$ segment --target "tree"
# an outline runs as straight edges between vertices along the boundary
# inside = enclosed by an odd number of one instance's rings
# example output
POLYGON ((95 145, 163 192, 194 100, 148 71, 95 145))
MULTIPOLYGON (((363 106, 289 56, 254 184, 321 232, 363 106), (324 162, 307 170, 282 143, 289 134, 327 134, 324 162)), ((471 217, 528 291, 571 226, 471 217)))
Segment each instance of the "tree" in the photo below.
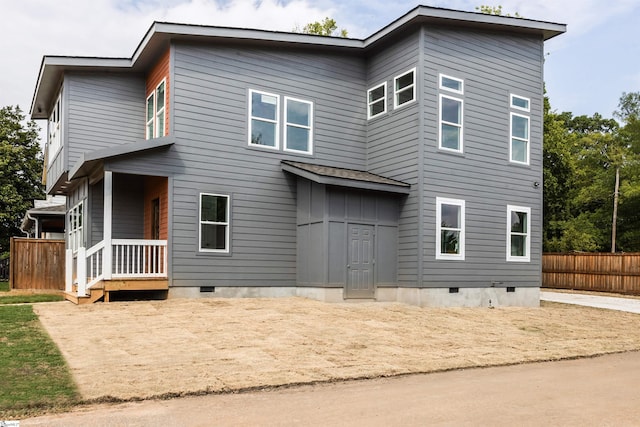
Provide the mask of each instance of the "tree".
POLYGON ((335 20, 328 17, 324 19, 325 20, 312 22, 305 25, 301 31, 297 25, 293 30, 294 32, 324 36, 329 36, 346 38, 348 35, 347 29, 342 29, 338 30, 337 24, 335 20))
MULTIPOLYGON (((480 6, 475 7, 475 10, 481 13, 486 14, 492 15, 503 16, 502 7, 501 5, 495 6, 482 5, 480 6)), ((517 18, 522 18, 522 16, 521 16, 516 12, 513 16, 517 18)), ((505 14, 504 16, 508 17, 512 16, 510 14, 505 14)))
POLYGON ((21 235, 19 226, 25 213, 32 205, 33 200, 44 196, 41 180, 43 164, 43 159, 39 144, 38 127, 34 121, 25 122, 25 117, 19 107, 7 106, 0 109, 0 254, 8 253, 10 237, 21 235))

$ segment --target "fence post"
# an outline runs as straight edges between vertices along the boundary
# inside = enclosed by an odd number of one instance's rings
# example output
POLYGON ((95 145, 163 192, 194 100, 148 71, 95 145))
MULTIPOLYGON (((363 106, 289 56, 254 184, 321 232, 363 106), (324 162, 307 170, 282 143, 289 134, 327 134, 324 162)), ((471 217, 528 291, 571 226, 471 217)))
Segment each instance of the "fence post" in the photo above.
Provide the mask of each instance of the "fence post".
POLYGON ((84 247, 79 247, 77 253, 77 273, 78 289, 77 296, 87 296, 86 290, 87 282, 87 271, 86 248, 84 247))

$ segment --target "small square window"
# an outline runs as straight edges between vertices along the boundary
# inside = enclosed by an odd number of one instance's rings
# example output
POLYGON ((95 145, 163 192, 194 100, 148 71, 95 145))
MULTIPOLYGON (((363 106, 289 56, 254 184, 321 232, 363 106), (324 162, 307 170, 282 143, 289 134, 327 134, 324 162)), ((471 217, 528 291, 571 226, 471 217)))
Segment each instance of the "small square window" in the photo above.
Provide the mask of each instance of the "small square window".
POLYGON ((386 112, 386 82, 385 82, 373 88, 368 90, 367 98, 368 110, 368 119, 370 119, 383 114, 386 112))
POLYGON ((398 108, 415 100, 415 95, 416 91, 415 86, 416 69, 414 68, 408 72, 394 78, 394 108, 398 108))
POLYGON ((440 73, 440 89, 448 90, 459 94, 463 94, 464 90, 463 88, 464 84, 463 85, 463 80, 445 75, 440 73))
POLYGON ((511 99, 510 103, 512 108, 521 110, 529 112, 530 110, 530 99, 512 94, 511 95, 510 97, 511 99))

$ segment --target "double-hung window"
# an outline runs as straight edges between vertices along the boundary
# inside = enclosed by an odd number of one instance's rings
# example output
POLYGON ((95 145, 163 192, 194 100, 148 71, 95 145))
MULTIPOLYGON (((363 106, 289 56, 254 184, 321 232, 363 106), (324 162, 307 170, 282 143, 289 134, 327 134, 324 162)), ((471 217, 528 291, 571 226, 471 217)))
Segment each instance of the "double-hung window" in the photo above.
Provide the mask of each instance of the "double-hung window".
POLYGON ((530 118, 528 114, 530 110, 530 99, 512 94, 510 97, 510 108, 519 112, 510 111, 510 144, 509 149, 511 162, 528 165, 529 164, 530 142, 530 118))
POLYGON ((367 116, 369 120, 385 113, 386 113, 386 89, 387 83, 385 82, 368 90, 367 95, 367 104, 368 112, 367 116))
POLYGON ((200 200, 199 231, 199 250, 202 252, 212 252, 229 253, 229 230, 230 224, 229 220, 230 214, 230 197, 227 195, 200 193, 200 200))
POLYGON ((415 68, 407 72, 394 78, 394 108, 398 108, 412 102, 416 99, 416 68, 415 68))
POLYGON ((307 101, 285 97, 285 123, 284 150, 304 153, 307 154, 312 154, 312 125, 311 123, 313 111, 313 104, 307 101))
POLYGON ((437 197, 436 200, 436 259, 465 260, 465 201, 461 200, 437 197))
POLYGON ((530 262, 530 249, 531 231, 530 224, 531 208, 525 207, 507 205, 507 231, 506 260, 511 261, 530 262))
POLYGON ((463 80, 441 74, 439 76, 439 89, 446 92, 439 95, 439 148, 445 150, 463 153, 463 100, 455 96, 451 96, 450 93, 463 95, 464 91, 464 84, 463 80))
POLYGON ((48 126, 48 144, 47 153, 49 164, 53 161, 62 144, 61 129, 61 112, 62 92, 58 97, 50 116, 48 126))
POLYGON ((146 139, 150 139, 167 135, 165 123, 166 119, 166 103, 165 88, 166 82, 163 80, 147 98, 146 111, 146 139))
POLYGON ((249 111, 250 118, 249 145, 278 149, 279 147, 279 95, 252 90, 249 91, 250 100, 249 111))
POLYGON ((68 211, 67 219, 68 223, 67 226, 69 231, 68 234, 68 246, 75 253, 78 249, 84 245, 83 208, 83 202, 80 202, 68 211))

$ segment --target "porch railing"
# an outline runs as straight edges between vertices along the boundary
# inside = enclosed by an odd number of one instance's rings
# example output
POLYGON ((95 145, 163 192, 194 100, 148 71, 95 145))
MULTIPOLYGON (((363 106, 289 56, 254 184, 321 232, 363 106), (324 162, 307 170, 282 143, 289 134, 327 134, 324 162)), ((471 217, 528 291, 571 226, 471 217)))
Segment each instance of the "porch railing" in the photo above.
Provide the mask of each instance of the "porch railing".
POLYGON ((105 278, 158 278, 167 277, 167 240, 113 239, 110 245, 106 244, 104 240, 88 249, 81 247, 75 252, 71 249, 67 249, 67 262, 66 291, 71 292, 74 282, 77 286, 77 296, 86 296, 89 288, 105 278), (110 248, 111 253, 107 253, 110 248))

